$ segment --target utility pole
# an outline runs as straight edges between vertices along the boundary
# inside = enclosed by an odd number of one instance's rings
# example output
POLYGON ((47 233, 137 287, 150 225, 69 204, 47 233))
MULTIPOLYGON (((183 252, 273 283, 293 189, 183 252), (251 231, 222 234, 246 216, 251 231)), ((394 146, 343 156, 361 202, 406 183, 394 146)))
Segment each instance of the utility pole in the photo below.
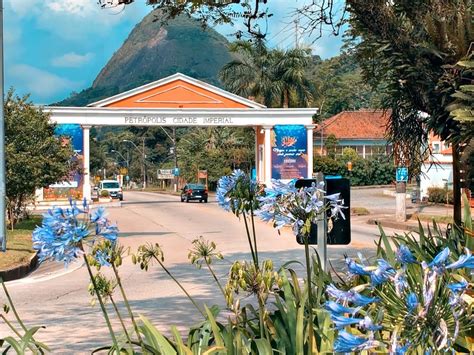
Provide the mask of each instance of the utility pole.
POLYGON ((298 49, 299 47, 299 16, 298 14, 295 20, 294 19, 295 27, 295 48, 298 49))
POLYGON ((0 250, 5 253, 6 249, 6 215, 5 211, 6 193, 5 170, 5 129, 4 106, 4 71, 3 48, 3 0, 0 0, 0 250))

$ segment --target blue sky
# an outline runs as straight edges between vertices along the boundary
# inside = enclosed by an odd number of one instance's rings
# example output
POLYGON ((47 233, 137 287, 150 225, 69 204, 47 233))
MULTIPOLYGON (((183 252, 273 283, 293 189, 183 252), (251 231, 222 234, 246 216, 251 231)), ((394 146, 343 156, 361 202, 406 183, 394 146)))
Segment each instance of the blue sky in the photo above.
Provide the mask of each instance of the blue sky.
MULTIPOLYGON (((125 40, 132 29, 152 8, 145 5, 146 0, 138 0, 124 9, 118 8, 107 10, 100 9, 96 0, 4 0, 4 44, 5 66, 5 88, 14 87, 19 94, 30 93, 33 101, 39 104, 48 104, 65 98, 73 91, 78 91, 89 87, 100 70, 125 40)), ((292 15, 293 9, 303 2, 284 0, 271 0, 271 10, 274 15, 269 22, 269 33, 270 45, 285 48, 293 46, 295 42, 295 32, 292 15)), ((338 54, 341 44, 341 37, 326 36, 311 45, 313 52, 327 58, 338 54)), ((225 35, 235 32, 237 27, 223 26, 215 29, 225 35)))

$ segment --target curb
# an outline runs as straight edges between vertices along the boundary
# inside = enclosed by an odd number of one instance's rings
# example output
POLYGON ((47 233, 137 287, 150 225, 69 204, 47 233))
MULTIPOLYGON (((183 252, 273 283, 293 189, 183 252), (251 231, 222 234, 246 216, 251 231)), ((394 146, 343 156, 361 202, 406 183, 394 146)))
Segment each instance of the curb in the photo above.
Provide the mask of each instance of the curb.
POLYGON ((39 266, 37 253, 35 253, 30 259, 29 261, 14 268, 2 271, 0 271, 0 276, 4 282, 15 280, 23 278, 39 266))
POLYGON ((396 222, 381 220, 374 219, 370 219, 366 222, 369 224, 377 225, 381 225, 382 227, 386 227, 396 229, 407 230, 413 232, 419 231, 418 230, 418 226, 396 222))

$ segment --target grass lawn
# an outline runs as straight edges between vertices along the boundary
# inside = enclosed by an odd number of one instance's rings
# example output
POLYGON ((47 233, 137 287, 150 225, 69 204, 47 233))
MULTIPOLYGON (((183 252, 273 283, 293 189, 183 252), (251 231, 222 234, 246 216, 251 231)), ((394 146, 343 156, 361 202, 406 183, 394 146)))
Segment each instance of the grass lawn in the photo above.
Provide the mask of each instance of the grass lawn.
POLYGON ((453 223, 453 219, 452 216, 440 215, 434 215, 420 214, 414 213, 410 218, 411 220, 418 221, 416 220, 431 222, 434 220, 437 223, 453 223))
POLYGON ((32 232, 37 225, 41 224, 42 216, 31 216, 30 219, 22 221, 16 225, 14 230, 7 230, 7 250, 4 254, 0 252, 0 271, 10 269, 18 265, 26 263, 34 253, 32 249, 32 237, 31 239, 32 232))

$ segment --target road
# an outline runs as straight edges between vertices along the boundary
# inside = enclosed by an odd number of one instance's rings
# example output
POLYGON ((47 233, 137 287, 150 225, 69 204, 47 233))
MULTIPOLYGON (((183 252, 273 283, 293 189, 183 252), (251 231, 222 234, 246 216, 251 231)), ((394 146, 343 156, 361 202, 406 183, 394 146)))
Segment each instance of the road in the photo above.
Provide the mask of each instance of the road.
MULTIPOLYGON (((208 305, 217 304, 224 305, 217 288, 205 270, 198 270, 188 262, 187 256, 192 240, 199 236, 215 241, 219 250, 224 254, 225 259, 215 265, 217 273, 224 281, 230 264, 235 260, 250 259, 243 222, 231 214, 220 209, 214 201, 207 203, 180 203, 179 197, 145 192, 128 192, 121 208, 109 208, 109 218, 118 223, 120 230, 120 242, 134 253, 138 246, 148 242, 161 244, 165 254, 165 263, 169 269, 198 301, 208 305)), ((6 283, 21 316, 28 326, 41 325, 47 326, 39 332, 37 338, 49 345, 53 354, 86 354, 95 348, 110 343, 104 322, 99 307, 90 305, 91 298, 87 291, 88 277, 85 267, 79 261, 65 270, 59 265, 45 264, 25 279, 6 283)), ((182 329, 200 320, 199 315, 175 284, 156 265, 146 272, 131 263, 131 258, 126 258, 120 272, 134 311, 149 318, 165 332, 174 324, 182 329)), ((269 225, 258 221, 257 230, 260 259, 271 258, 277 266, 290 260, 303 261, 303 247, 298 245, 290 231, 284 230, 280 235, 269 225)), ((358 251, 371 256, 374 251, 374 242, 377 238, 377 227, 365 224, 366 217, 353 218, 352 243, 347 246, 328 246, 330 260, 340 269, 343 254, 356 255, 358 251)), ((7 335, 6 325, 0 324, 0 337, 7 335)), ((114 321, 114 329, 119 329, 118 323, 114 321)), ((386 233, 394 233, 389 228, 386 233)))

